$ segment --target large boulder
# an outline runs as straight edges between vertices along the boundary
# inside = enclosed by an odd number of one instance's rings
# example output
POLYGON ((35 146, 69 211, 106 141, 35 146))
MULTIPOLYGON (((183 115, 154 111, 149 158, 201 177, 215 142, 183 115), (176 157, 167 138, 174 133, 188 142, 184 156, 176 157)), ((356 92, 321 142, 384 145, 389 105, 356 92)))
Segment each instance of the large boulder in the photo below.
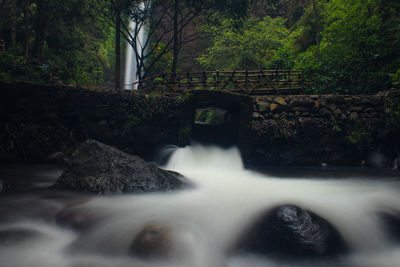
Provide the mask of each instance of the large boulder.
POLYGON ((169 191, 187 187, 188 184, 183 176, 175 172, 163 170, 151 164, 136 156, 127 154, 110 146, 90 139, 78 146, 69 159, 63 173, 52 187, 56 189, 98 193, 146 192, 161 191, 169 191))
POLYGON ((234 253, 251 253, 272 256, 279 256, 298 258, 304 258, 324 256, 333 256, 345 251, 346 247, 345 243, 340 235, 327 221, 313 213, 296 206, 290 205, 283 205, 275 208, 263 214, 251 225, 249 229, 241 238, 234 248, 234 253))

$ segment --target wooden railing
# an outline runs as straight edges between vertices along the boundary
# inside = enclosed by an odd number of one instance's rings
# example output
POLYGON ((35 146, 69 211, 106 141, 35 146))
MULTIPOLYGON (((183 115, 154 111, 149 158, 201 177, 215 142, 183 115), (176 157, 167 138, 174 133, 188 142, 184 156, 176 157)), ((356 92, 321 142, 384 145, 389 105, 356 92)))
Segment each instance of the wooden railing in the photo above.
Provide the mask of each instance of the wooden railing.
POLYGON ((302 71, 296 70, 259 70, 255 71, 213 71, 167 73, 156 76, 149 77, 133 84, 131 88, 139 88, 139 90, 148 90, 146 91, 159 90, 168 91, 174 93, 179 93, 186 90, 201 89, 211 89, 228 91, 242 93, 252 95, 270 94, 291 93, 302 93, 307 85, 307 83, 303 76, 302 71))

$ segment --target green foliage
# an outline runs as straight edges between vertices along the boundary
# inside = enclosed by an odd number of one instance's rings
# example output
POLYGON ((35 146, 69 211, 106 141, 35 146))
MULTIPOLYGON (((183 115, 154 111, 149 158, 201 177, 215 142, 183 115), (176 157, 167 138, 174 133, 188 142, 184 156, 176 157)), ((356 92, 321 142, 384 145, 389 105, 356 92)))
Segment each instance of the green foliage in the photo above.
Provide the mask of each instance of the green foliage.
POLYGON ((172 63, 173 55, 172 51, 168 51, 164 53, 162 53, 166 47, 165 43, 159 42, 157 43, 153 43, 153 47, 156 46, 154 50, 154 53, 150 54, 150 59, 148 59, 152 62, 155 62, 152 68, 149 72, 148 75, 150 76, 154 74, 161 73, 163 73, 170 69, 172 63))
POLYGON ((392 78, 392 83, 393 87, 398 88, 400 88, 400 69, 398 69, 395 73, 391 74, 390 73, 391 80, 392 78))
POLYGON ((21 56, 15 56, 11 54, 7 53, 0 53, 0 80, 8 82, 16 82, 31 81, 37 83, 41 83, 48 79, 49 71, 44 68, 40 65, 27 62, 26 58, 21 56))
POLYGON ((177 98, 178 101, 180 102, 184 102, 190 98, 193 94, 189 91, 185 91, 181 93, 177 98))
POLYGON ((212 44, 198 60, 201 65, 208 69, 235 70, 239 69, 292 68, 304 70, 306 77, 312 81, 311 93, 339 93, 344 94, 372 93, 400 86, 400 16, 400 2, 395 0, 357 0, 353 1, 343 0, 318 0, 308 1, 308 5, 299 3, 295 4, 284 1, 275 0, 256 4, 265 6, 264 13, 275 17, 265 16, 263 20, 252 18, 247 18, 239 22, 235 20, 214 20, 213 25, 207 26, 206 31, 211 38, 212 44))
POLYGON ((219 125, 224 123, 225 119, 224 115, 226 114, 224 113, 212 110, 201 110, 203 111, 196 112, 196 121, 199 122, 206 124, 213 125, 219 125))
POLYGON ((54 1, 32 1, 29 7, 30 19, 25 20, 25 10, 23 5, 17 7, 17 18, 7 14, 12 7, 5 6, 5 16, 0 25, 0 37, 5 39, 8 50, 5 54, 1 55, 1 61, 9 68, 0 71, 0 79, 11 81, 49 82, 59 80, 65 83, 78 84, 86 86, 90 84, 99 84, 103 82, 103 73, 107 71, 112 60, 110 50, 114 50, 109 41, 113 39, 112 31, 106 22, 99 17, 87 1, 79 0, 56 0, 54 1), (9 37, 9 23, 16 23, 16 51, 11 50, 11 40, 5 37, 9 37), (24 52, 26 30, 28 30, 30 38, 28 44, 28 50, 24 52))
POLYGON ((350 123, 351 127, 349 130, 349 134, 347 136, 348 141, 356 146, 361 151, 365 148, 370 147, 373 140, 373 128, 368 124, 358 119, 352 118, 350 118, 351 124, 350 123))
POLYGON ((400 29, 397 23, 393 23, 398 18, 392 17, 387 21, 383 20, 381 6, 384 1, 360 1, 333 0, 328 2, 320 1, 319 8, 322 22, 321 41, 319 45, 311 40, 311 36, 318 34, 309 27, 314 24, 311 19, 312 7, 308 9, 299 24, 303 26, 299 41, 301 47, 309 45, 305 51, 298 54, 296 67, 304 70, 314 82, 313 86, 314 92, 321 93, 373 93, 383 89, 389 89, 391 85, 390 73, 394 69, 398 69, 400 62, 398 56, 400 44, 399 39, 400 29))
MULTIPOLYGON (((179 31, 179 37, 184 41, 186 35, 192 36, 197 25, 203 25, 202 30, 206 35, 203 42, 211 44, 196 61, 204 68, 212 70, 273 69, 277 68, 302 69, 311 83, 310 93, 371 93, 400 87, 400 0, 329 0, 296 1, 280 0, 262 1, 232 0, 181 0, 179 4, 179 18, 196 16, 189 26, 191 32, 179 31)), ((0 55, 0 79, 8 81, 22 81, 45 82, 61 80, 66 83, 84 85, 94 85, 113 81, 115 59, 114 50, 115 30, 109 23, 115 20, 115 8, 106 0, 85 1, 81 0, 56 0, 52 1, 31 1, 26 14, 24 1, 5 1, 0 12, 0 38, 6 41, 7 51, 0 55), (13 42, 11 36, 15 36, 15 50, 10 47, 13 42), (14 33, 11 25, 17 26, 14 33)), ((146 13, 138 7, 142 1, 120 0, 123 21, 127 21, 128 17, 144 17, 152 35, 146 45, 145 75, 159 74, 170 69, 173 58, 172 51, 172 19, 166 17, 157 23, 165 10, 172 17, 174 1, 152 1, 152 9, 146 13)))
POLYGON ((262 20, 251 18, 245 19, 241 21, 240 25, 231 19, 225 19, 221 21, 219 25, 210 25, 204 30, 212 37, 212 46, 207 49, 207 53, 198 58, 198 62, 207 69, 229 70, 250 69, 262 69, 272 64, 272 59, 277 50, 283 46, 283 40, 290 34, 284 25, 284 20, 280 18, 273 19, 267 16, 262 20))

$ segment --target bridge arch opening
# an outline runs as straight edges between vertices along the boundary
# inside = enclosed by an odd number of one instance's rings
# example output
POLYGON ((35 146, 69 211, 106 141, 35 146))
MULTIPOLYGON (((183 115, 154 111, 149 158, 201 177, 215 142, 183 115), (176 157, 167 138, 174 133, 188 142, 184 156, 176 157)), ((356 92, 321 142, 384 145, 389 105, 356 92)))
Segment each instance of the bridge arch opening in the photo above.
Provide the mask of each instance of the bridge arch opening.
POLYGON ((192 134, 192 140, 195 142, 217 145, 227 147, 232 146, 237 144, 238 133, 235 121, 236 116, 230 111, 226 109, 214 106, 208 106, 195 109, 193 121, 192 134))

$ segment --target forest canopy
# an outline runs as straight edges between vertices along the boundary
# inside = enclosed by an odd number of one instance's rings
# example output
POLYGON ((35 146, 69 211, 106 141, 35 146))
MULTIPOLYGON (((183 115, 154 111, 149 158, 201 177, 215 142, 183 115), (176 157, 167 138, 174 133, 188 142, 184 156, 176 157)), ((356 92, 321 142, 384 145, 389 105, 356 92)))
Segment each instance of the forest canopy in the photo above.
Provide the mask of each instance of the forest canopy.
POLYGON ((52 1, 30 0, 0 0, 0 37, 6 46, 0 44, 0 72, 0 81, 26 81, 42 83, 61 83, 85 86, 104 86, 115 83, 115 77, 122 77, 124 72, 115 74, 117 65, 123 65, 126 40, 130 38, 127 28, 130 19, 140 19, 148 32, 140 77, 174 71, 212 70, 298 69, 304 71, 311 83, 310 93, 344 93, 348 94, 371 93, 398 87, 400 82, 400 2, 396 0, 244 0, 226 0, 222 1, 198 0, 139 1, 135 0, 98 0, 94 1, 74 0, 52 1), (147 4, 145 9, 136 8, 143 2, 147 4), (117 47, 121 50, 116 53, 117 47))

